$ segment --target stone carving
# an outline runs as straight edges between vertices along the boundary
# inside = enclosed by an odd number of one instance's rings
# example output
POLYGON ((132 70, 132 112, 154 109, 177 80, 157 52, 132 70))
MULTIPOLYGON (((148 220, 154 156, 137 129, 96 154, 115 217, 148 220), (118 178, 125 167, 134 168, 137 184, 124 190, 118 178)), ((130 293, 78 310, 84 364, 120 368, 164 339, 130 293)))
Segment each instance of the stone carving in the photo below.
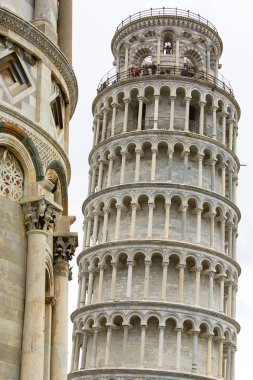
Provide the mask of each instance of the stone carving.
POLYGON ((54 238, 54 260, 56 261, 60 259, 64 261, 68 262, 73 259, 72 258, 75 253, 75 250, 77 246, 77 237, 75 236, 58 236, 54 238))
POLYGON ((17 201, 22 197, 24 177, 22 169, 18 161, 14 155, 6 148, 0 147, 0 195, 6 196, 11 199, 17 201))
POLYGON ((28 230, 28 231, 36 229, 47 231, 54 227, 55 220, 59 212, 53 205, 48 203, 46 199, 43 198, 38 200, 29 202, 23 204, 23 209, 25 217, 25 224, 28 230))

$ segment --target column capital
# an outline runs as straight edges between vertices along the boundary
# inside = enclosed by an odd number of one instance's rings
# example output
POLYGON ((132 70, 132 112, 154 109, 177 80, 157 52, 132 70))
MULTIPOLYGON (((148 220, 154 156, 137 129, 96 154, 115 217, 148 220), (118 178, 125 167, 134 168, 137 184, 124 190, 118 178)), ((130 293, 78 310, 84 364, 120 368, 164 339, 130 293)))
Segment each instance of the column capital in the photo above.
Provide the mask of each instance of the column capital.
POLYGON ((77 233, 68 233, 59 235, 58 233, 54 234, 53 241, 53 245, 54 249, 53 250, 53 254, 54 262, 56 262, 60 260, 67 262, 71 261, 73 256, 75 253, 76 248, 78 245, 78 238, 77 233))
POLYGON ((199 101, 199 103, 198 103, 200 107, 204 107, 206 104, 206 102, 204 101, 199 101))
POLYGON ((152 261, 150 260, 145 260, 145 266, 151 266, 152 265, 152 261))
POLYGON ((123 100, 125 104, 128 103, 129 104, 131 100, 130 98, 123 98, 123 100))
POLYGON ((189 103, 191 101, 192 97, 188 96, 187 95, 184 99, 186 103, 189 103))
POLYGON ((54 228, 55 222, 56 217, 62 212, 62 207, 56 203, 50 200, 45 196, 41 196, 39 197, 34 197, 27 199, 25 199, 20 202, 23 208, 24 215, 25 219, 25 224, 28 231, 35 230, 35 229, 40 230, 48 231, 50 229, 54 228))

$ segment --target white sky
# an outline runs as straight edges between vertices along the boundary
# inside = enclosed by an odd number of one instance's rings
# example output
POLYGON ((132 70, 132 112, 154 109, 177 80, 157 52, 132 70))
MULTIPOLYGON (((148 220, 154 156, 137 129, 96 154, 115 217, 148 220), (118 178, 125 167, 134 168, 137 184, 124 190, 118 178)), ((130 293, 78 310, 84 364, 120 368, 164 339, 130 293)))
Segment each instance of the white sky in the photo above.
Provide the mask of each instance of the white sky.
MULTIPOLYGON (((74 116, 71 121, 70 136, 70 159, 72 167, 72 177, 69 192, 69 214, 77 216, 77 222, 72 226, 72 230, 79 232, 79 248, 76 257, 81 250, 83 217, 81 211, 81 207, 87 193, 88 181, 88 166, 87 159, 92 143, 92 120, 91 105, 96 93, 96 89, 100 79, 112 66, 113 59, 110 48, 111 40, 119 23, 129 15, 146 9, 162 7, 176 7, 194 12, 206 18, 215 25, 223 41, 224 49, 221 59, 223 73, 231 83, 237 100, 241 106, 242 114, 239 125, 238 154, 242 164, 247 164, 247 167, 242 167, 239 175, 238 202, 242 215, 239 231, 238 246, 238 260, 242 268, 242 274, 239 280, 239 290, 237 300, 237 320, 242 325, 242 330, 238 337, 238 350, 236 356, 236 380, 252 380, 252 355, 251 348, 253 340, 253 298, 251 292, 253 288, 253 264, 251 248, 253 241, 253 222, 252 218, 253 206, 252 186, 253 160, 251 153, 253 133, 249 131, 253 126, 253 105, 250 94, 250 85, 252 85, 253 65, 253 51, 252 15, 248 5, 234 0, 175 0, 171 2, 125 0, 88 1, 82 0, 73 0, 74 21, 73 26, 73 64, 79 85, 79 102, 74 116)), ((69 313, 75 309, 77 297, 77 265, 73 259, 74 272, 73 281, 69 283, 69 313)), ((72 324, 69 323, 69 354, 71 350, 71 342, 72 324)))

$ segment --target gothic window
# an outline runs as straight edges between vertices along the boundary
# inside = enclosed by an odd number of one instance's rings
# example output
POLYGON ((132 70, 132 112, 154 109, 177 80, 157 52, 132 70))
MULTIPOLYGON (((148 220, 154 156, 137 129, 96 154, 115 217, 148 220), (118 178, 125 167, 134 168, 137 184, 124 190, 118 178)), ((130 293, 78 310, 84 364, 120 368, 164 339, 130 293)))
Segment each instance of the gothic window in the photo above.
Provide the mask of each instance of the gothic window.
POLYGON ((0 59, 0 75, 3 82, 5 86, 8 90, 11 95, 15 96, 19 94, 26 89, 31 85, 26 74, 24 69, 16 54, 17 53, 12 53, 0 59))
POLYGON ((14 155, 6 148, 0 147, 0 195, 5 196, 13 200, 19 201, 22 196, 24 178, 22 169, 18 161, 14 155))

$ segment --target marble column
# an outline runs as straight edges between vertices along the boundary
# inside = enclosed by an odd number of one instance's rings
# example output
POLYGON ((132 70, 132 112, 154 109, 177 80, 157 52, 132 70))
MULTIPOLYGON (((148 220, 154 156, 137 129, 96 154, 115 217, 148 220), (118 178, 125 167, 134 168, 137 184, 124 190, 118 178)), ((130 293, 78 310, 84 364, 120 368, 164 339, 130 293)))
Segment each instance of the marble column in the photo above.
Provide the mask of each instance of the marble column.
POLYGON ((98 333, 98 328, 96 327, 94 328, 93 329, 93 340, 92 347, 91 364, 91 368, 96 368, 97 349, 98 333))
POLYGON ((89 272, 88 289, 87 300, 86 305, 92 304, 91 303, 93 291, 94 273, 94 270, 91 268, 89 268, 89 272))
POLYGON ((170 99, 171 103, 170 104, 170 119, 169 130, 174 130, 174 122, 175 106, 175 102, 176 98, 175 96, 171 96, 170 99))
POLYGON ((144 299, 148 299, 149 293, 149 287, 150 271, 150 266, 152 265, 152 261, 148 260, 145 260, 145 266, 144 283, 144 299))
POLYGON ((81 286, 80 303, 80 307, 84 307, 85 306, 86 298, 87 280, 85 273, 86 272, 82 272, 81 275, 81 286))
POLYGON ((225 146, 226 144, 226 118, 227 114, 223 112, 222 117, 222 142, 225 146))
POLYGON ((140 351, 140 367, 143 368, 144 366, 145 350, 145 342, 146 328, 147 326, 145 325, 143 326, 141 326, 141 334, 140 351))
POLYGON ((122 160, 121 163, 120 181, 120 184, 123 185, 125 181, 125 168, 126 160, 127 152, 125 151, 121 151, 122 160))
POLYGON ((223 378, 223 341, 220 337, 219 343, 218 356, 218 378, 221 379, 223 378))
POLYGON ((176 370, 179 371, 180 371, 180 367, 181 351, 181 341, 182 333, 183 329, 179 328, 177 328, 176 331, 177 335, 176 344, 176 370))
POLYGON ((126 298, 131 298, 131 292, 132 282, 133 268, 134 262, 132 261, 127 261, 128 269, 127 281, 126 294, 126 298))
POLYGON ((203 208, 197 208, 197 230, 196 239, 196 243, 200 244, 201 242, 201 228, 202 214, 203 208))
POLYGON ((212 376, 212 345, 213 335, 208 335, 207 342, 207 364, 206 368, 207 368, 206 372, 207 376, 212 376))
POLYGON ((183 205, 181 206, 182 216, 182 234, 181 238, 183 241, 186 240, 186 217, 188 206, 189 205, 183 205))
POLYGON ((107 240, 108 225, 108 221, 110 210, 110 208, 105 208, 103 209, 104 215, 103 226, 102 239, 102 243, 105 243, 107 240))
POLYGON ((147 238, 152 238, 152 233, 153 221, 153 217, 154 203, 152 202, 148 202, 149 213, 148 216, 148 223, 147 234, 147 238))
POLYGON ((233 119, 229 119, 228 123, 229 131, 229 143, 228 145, 230 150, 233 150, 233 135, 234 123, 233 119))
POLYGON ((122 366, 125 367, 126 365, 127 351, 128 335, 129 326, 127 325, 123 325, 123 331, 124 329, 123 335, 123 339, 122 356, 122 366))
POLYGON ((105 269, 104 265, 99 264, 99 276, 98 293, 98 301, 96 302, 101 303, 103 300, 103 285, 104 273, 104 269, 105 269))
POLYGON ((130 238, 134 238, 136 234, 135 235, 136 230, 135 232, 136 224, 136 215, 137 207, 137 203, 133 203, 132 201, 131 206, 132 210, 131 219, 130 234, 130 238))
POLYGON ((99 162, 99 167, 98 180, 97 191, 101 191, 102 187, 103 172, 104 160, 100 159, 99 162))
POLYGON ((185 108, 185 118, 184 129, 185 131, 189 131, 189 115, 190 105, 191 97, 185 97, 185 103, 186 101, 185 108))
POLYGON ((212 109, 212 137, 215 139, 217 139, 217 120, 216 115, 218 107, 217 106, 213 106, 212 109))
POLYGON ((198 339, 199 331, 193 331, 193 347, 192 364, 192 372, 197 372, 198 370, 198 339))
POLYGON ((202 187, 203 185, 203 160, 204 156, 203 154, 199 154, 198 157, 198 187, 202 187))
POLYGON ((123 133, 127 132, 128 120, 129 105, 131 100, 129 98, 125 98, 123 99, 125 106, 124 114, 123 127, 123 133))
MULTIPOLYGON (((71 64, 72 62, 72 0, 62 0, 59 2, 58 23, 58 42, 60 50, 62 51, 69 61, 71 64)), ((36 4, 38 0, 35 1, 36 4)), ((50 1, 47 2, 50 4, 50 1)))
POLYGON ((155 181, 156 171, 156 162, 157 154, 158 150, 154 148, 152 148, 152 155, 151 170, 151 181, 155 181))
POLYGON ((112 301, 115 300, 116 283, 117 275, 117 264, 116 262, 112 262, 111 264, 112 266, 112 270, 111 285, 111 289, 110 298, 112 301))
POLYGON ((138 115, 137 130, 140 131, 142 126, 142 119, 143 107, 144 97, 142 96, 138 96, 139 105, 138 106, 138 115))
POLYGON ((105 357, 105 367, 107 368, 109 365, 110 356, 110 352, 112 336, 112 328, 111 326, 107 326, 107 335, 106 340, 105 357))
POLYGON ((159 99, 160 95, 154 95, 155 100, 154 105, 154 125, 153 129, 158 129, 158 122, 159 106, 159 99))
POLYGON ((117 211, 116 217, 115 232, 115 240, 119 240, 120 238, 120 225, 121 215, 122 205, 118 205, 117 203, 116 207, 117 211))
POLYGON ((224 311, 224 277, 225 276, 221 275, 219 281, 220 279, 220 283, 219 298, 219 312, 223 313, 224 311))
POLYGON ((70 233, 65 236, 54 236, 54 285, 55 305, 53 309, 52 322, 51 362, 51 373, 50 380, 59 380, 66 379, 68 371, 67 367, 68 357, 68 290, 69 268, 69 262, 72 258, 78 245, 77 234, 70 233))
POLYGON ((109 111, 107 108, 104 108, 103 111, 103 117, 102 130, 102 134, 101 141, 104 141, 106 139, 107 135, 107 118, 109 111))
POLYGON ((204 134, 204 109, 206 102, 200 101, 199 104, 200 108, 199 125, 199 134, 202 135, 204 134))
POLYGON ((164 234, 164 238, 167 239, 169 238, 169 231, 170 217, 170 213, 171 203, 167 203, 166 201, 165 206, 165 221, 164 234))
POLYGON ((209 278, 209 287, 208 304, 208 308, 211 309, 213 308, 213 299, 214 279, 215 272, 214 272, 210 270, 208 274, 209 278))
POLYGON ((113 165, 113 161, 115 157, 113 155, 109 155, 108 158, 109 162, 108 169, 107 186, 107 188, 111 186, 112 186, 112 175, 113 165))
POLYGON ((139 181, 140 171, 140 159, 142 151, 141 149, 137 149, 136 147, 135 151, 136 155, 135 172, 135 179, 134 177, 135 182, 138 182, 139 181))
POLYGON ((161 295, 161 299, 162 301, 166 301, 166 293, 167 281, 167 277, 168 265, 169 263, 164 261, 162 264, 163 271, 162 276, 162 284, 161 295))
POLYGON ((159 329, 159 334, 158 351, 158 368, 162 369, 163 367, 163 356, 164 338, 164 334, 165 326, 159 326, 158 331, 159 329))
POLYGON ((113 103, 111 104, 112 108, 112 118, 111 133, 111 137, 114 137, 115 133, 116 120, 117 110, 118 105, 117 103, 113 103))
POLYGON ((168 154, 168 181, 172 181, 172 177, 173 161, 173 153, 174 153, 173 151, 169 151, 168 154))
POLYGON ((200 289, 200 277, 202 268, 201 267, 197 267, 196 269, 195 276, 195 306, 199 306, 200 289))
POLYGON ((87 351, 88 335, 88 331, 86 331, 84 330, 83 334, 82 351, 82 355, 81 360, 80 369, 85 369, 86 365, 86 357, 87 351))
POLYGON ((215 159, 211 159, 210 161, 211 167, 211 191, 215 191, 215 169, 216 161, 215 159))
POLYGON ((179 279, 178 296, 178 301, 179 303, 183 303, 184 293, 184 273, 185 265, 183 264, 179 264, 179 279))
POLYGON ((46 255, 48 230, 53 227, 55 218, 60 209, 56 209, 54 205, 45 197, 38 197, 35 201, 34 197, 32 200, 26 199, 20 202, 23 207, 25 220, 25 224, 27 228, 27 252, 26 275, 26 288, 23 333, 22 343, 21 364, 21 369, 20 380, 33 380, 36 379, 43 380, 44 366, 44 332, 45 310, 45 284, 46 280, 45 275, 45 261, 46 255))

